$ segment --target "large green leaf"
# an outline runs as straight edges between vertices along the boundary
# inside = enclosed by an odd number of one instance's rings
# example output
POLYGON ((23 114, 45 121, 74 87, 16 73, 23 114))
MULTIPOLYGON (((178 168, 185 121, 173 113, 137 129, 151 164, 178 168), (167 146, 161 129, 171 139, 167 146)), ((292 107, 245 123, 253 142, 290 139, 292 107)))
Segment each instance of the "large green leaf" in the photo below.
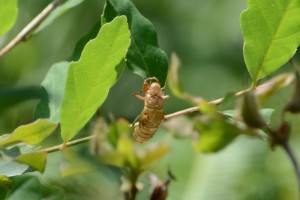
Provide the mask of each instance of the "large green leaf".
POLYGON ((65 87, 66 78, 68 66, 69 66, 69 62, 64 61, 66 62, 60 62, 55 64, 51 67, 42 83, 42 85, 46 92, 46 95, 42 98, 40 102, 37 106, 35 112, 35 117, 38 118, 47 118, 52 121, 56 123, 59 123, 60 119, 60 110, 63 98, 65 87))
POLYGON ((15 22, 15 21, 17 17, 18 10, 17 3, 19 1, 15 0, 8 0, 10 1, 4 0, 0 0, 0 20, 1 18, 0 27, 0 36, 2 35, 10 29, 15 22))
POLYGON ((267 76, 276 70, 290 59, 295 53, 300 41, 300 17, 299 13, 300 5, 300 0, 248 0, 248 10, 244 11, 241 16, 241 24, 245 43, 244 44, 244 56, 247 67, 255 85, 258 80, 267 76))
POLYGON ((130 43, 130 34, 128 27, 126 16, 121 16, 116 18, 110 23, 105 24, 100 30, 98 36, 86 45, 78 62, 72 62, 69 67, 66 84, 65 94, 61 110, 61 119, 62 137, 65 142, 68 141, 76 135, 79 130, 83 127, 96 111, 99 106, 103 103, 108 94, 109 90, 116 81, 124 68, 120 69, 120 65, 118 65, 125 56, 130 43))
POLYGON ((42 173, 44 172, 46 164, 47 158, 47 153, 43 152, 29 152, 31 153, 22 154, 18 156, 15 160, 22 163, 26 164, 31 167, 37 170, 42 173))
POLYGON ((102 24, 111 21, 115 16, 122 15, 126 15, 128 19, 132 42, 130 47, 126 56, 126 63, 129 69, 143 78, 152 77, 157 77, 162 85, 164 85, 166 80, 168 68, 168 62, 166 54, 158 47, 157 34, 151 22, 141 15, 137 9, 134 5, 130 0, 107 0, 106 4, 102 18, 102 24))
POLYGON ((33 144, 38 144, 44 140, 46 138, 56 129, 57 125, 57 124, 45 119, 41 119, 29 124, 20 126, 14 130, 12 134, 8 134, 4 135, 0 138, 0 146, 3 146, 20 142, 24 142, 25 143, 35 145, 33 144))

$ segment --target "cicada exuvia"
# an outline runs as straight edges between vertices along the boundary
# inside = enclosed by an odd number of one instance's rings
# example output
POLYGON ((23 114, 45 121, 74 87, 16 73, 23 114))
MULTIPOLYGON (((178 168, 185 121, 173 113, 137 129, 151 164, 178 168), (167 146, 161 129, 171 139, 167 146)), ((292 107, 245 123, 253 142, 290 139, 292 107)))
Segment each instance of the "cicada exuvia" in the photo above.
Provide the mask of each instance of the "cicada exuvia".
POLYGON ((146 96, 142 96, 137 93, 132 94, 138 99, 144 101, 144 107, 141 113, 135 121, 139 121, 138 125, 133 124, 134 129, 134 133, 133 135, 136 141, 142 143, 152 138, 161 122, 163 121, 164 117, 163 105, 163 101, 170 96, 163 94, 163 90, 157 78, 152 77, 145 79, 142 90, 145 95, 146 96))

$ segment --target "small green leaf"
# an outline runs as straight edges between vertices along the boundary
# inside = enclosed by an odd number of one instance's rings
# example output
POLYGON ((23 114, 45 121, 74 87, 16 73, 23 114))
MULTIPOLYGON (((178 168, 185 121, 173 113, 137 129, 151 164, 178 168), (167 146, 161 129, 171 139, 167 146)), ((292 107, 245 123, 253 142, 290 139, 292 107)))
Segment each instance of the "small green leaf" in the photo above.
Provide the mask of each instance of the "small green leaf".
POLYGON ((109 151, 111 152, 107 152, 102 155, 99 156, 100 160, 105 163, 109 165, 115 166, 118 167, 124 167, 126 159, 126 155, 123 154, 123 153, 116 151, 109 151))
POLYGON ((156 145, 150 146, 145 150, 144 151, 139 158, 141 164, 144 168, 147 164, 148 165, 159 159, 163 156, 169 152, 169 144, 163 143, 157 143, 156 145))
POLYGON ((199 102, 199 111, 200 109, 201 113, 208 114, 213 114, 217 112, 217 108, 216 105, 213 104, 205 100, 203 100, 199 102))
POLYGON ((45 95, 37 106, 35 112, 35 117, 38 118, 47 118, 52 121, 56 123, 60 123, 60 110, 63 98, 65 87, 66 77, 69 64, 69 62, 60 62, 55 64, 51 67, 41 85, 42 85, 45 90, 47 95, 45 95))
POLYGON ((239 130, 236 126, 232 124, 225 118, 221 115, 217 114, 218 115, 205 115, 200 118, 200 120, 195 123, 196 130, 198 131, 200 135, 199 139, 195 144, 195 148, 200 151, 205 152, 215 152, 219 151, 225 147, 230 143, 238 136, 240 131, 239 130))
POLYGON ((133 140, 131 139, 127 136, 123 135, 118 139, 117 148, 117 152, 118 152, 124 155, 126 163, 127 165, 128 163, 131 168, 136 168, 138 165, 138 161, 135 154, 133 140))
POLYGON ((239 110, 240 112, 241 117, 244 123, 248 125, 249 127, 254 128, 264 128, 266 125, 266 123, 263 118, 260 112, 258 111, 260 110, 259 106, 260 106, 257 100, 257 96, 255 95, 253 91, 248 91, 244 93, 241 99, 241 102, 239 110))
POLYGON ((0 27, 0 36, 4 34, 6 32, 12 27, 16 20, 18 11, 17 2, 19 1, 15 0, 8 0, 10 1, 4 0, 0 0, 0 20, 1 18, 0 27))
POLYGON ((241 24, 245 43, 244 44, 244 56, 247 67, 255 85, 258 80, 266 77, 288 61, 295 53, 300 41, 300 17, 299 13, 300 5, 300 0, 282 0, 278 1, 270 0, 248 0, 248 10, 244 11, 241 16, 241 24))
POLYGON ((57 18, 62 15, 69 10, 74 7, 75 7, 83 2, 83 0, 68 0, 64 3, 59 5, 56 9, 51 12, 49 16, 45 19, 33 33, 36 34, 48 26, 57 18))
POLYGON ((10 179, 6 176, 2 174, 0 174, 0 185, 7 187, 10 187, 12 183, 11 179, 10 179))
POLYGON ((28 165, 15 162, 11 160, 0 160, 0 174, 4 175, 8 177, 10 177, 20 175, 26 172, 28 169, 29 168, 28 165))
POLYGON ((0 200, 5 200, 9 189, 10 189, 12 184, 12 180, 6 176, 1 174, 0 175, 0 200))
POLYGON ((140 76, 144 79, 148 77, 154 77, 158 78, 161 84, 164 85, 166 81, 168 68, 168 62, 166 54, 158 47, 157 34, 151 22, 144 17, 140 13, 134 5, 130 0, 107 0, 106 3, 102 18, 102 24, 109 22, 115 17, 121 15, 126 15, 129 20, 129 26, 131 33, 131 38, 132 40, 131 45, 126 56, 126 63, 128 68, 132 71, 140 76))
POLYGON ((14 130, 15 131, 11 134, 6 135, 0 138, 0 146, 1 146, 18 143, 19 142, 23 142, 25 143, 35 145, 33 144, 38 144, 44 140, 46 138, 56 129, 57 125, 57 124, 45 119, 40 119, 30 124, 20 126, 14 130))
POLYGON ((258 96, 259 102, 263 102, 265 100, 270 96, 280 89, 284 87, 286 87, 292 83, 295 78, 294 74, 290 73, 282 73, 275 77, 274 77, 265 84, 258 86, 256 90, 255 89, 255 94, 258 96))
POLYGON ((128 165, 132 168, 136 168, 138 166, 138 162, 137 158, 135 154, 134 145, 131 134, 130 134, 132 129, 129 127, 129 123, 125 119, 121 119, 117 121, 116 125, 116 129, 118 136, 117 144, 116 148, 117 152, 118 152, 124 155, 126 164, 130 164, 128 165))
POLYGON ((26 164, 34 169, 35 169, 40 172, 43 173, 46 165, 47 157, 47 153, 43 152, 32 152, 30 153, 22 154, 18 156, 15 160, 21 163, 22 163, 26 164))
POLYGON ((69 68, 67 77, 65 93, 61 110, 61 119, 62 137, 65 142, 73 138, 92 116, 107 97, 109 89, 113 86, 122 71, 118 65, 126 54, 128 48, 130 44, 130 34, 128 27, 126 16, 116 17, 111 23, 105 24, 100 30, 98 36, 86 45, 78 62, 72 62, 69 68))
POLYGON ((194 96, 186 92, 183 87, 181 82, 180 81, 179 75, 180 61, 176 53, 173 52, 171 56, 170 67, 169 66, 168 76, 168 80, 167 82, 170 89, 173 94, 177 97, 182 99, 187 100, 194 104, 198 105, 199 103, 202 99, 201 97, 194 96))
MULTIPOLYGON (((270 123, 271 117, 273 113, 275 110, 271 108, 262 108, 264 109, 260 109, 259 111, 262 117, 266 123, 270 123)), ((236 112, 238 111, 234 110, 225 110, 227 111, 222 111, 222 115, 223 114, 231 118, 235 118, 236 112)))
POLYGON ((170 89, 174 95, 180 98, 184 98, 184 91, 181 83, 179 79, 179 68, 181 64, 180 60, 177 55, 177 54, 173 52, 171 56, 169 72, 168 73, 168 82, 167 82, 170 89))
POLYGON ((260 109, 260 112, 264 120, 267 124, 269 124, 271 120, 271 117, 273 113, 275 110, 276 109, 268 108, 263 108, 265 109, 260 109))

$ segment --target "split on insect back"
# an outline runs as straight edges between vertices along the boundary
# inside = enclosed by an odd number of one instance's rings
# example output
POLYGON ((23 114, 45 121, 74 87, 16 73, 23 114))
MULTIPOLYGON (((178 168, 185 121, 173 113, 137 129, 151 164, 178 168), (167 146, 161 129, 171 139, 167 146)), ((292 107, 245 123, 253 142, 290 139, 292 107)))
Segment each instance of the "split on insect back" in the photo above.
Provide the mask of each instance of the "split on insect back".
POLYGON ((144 101, 144 107, 141 114, 137 118, 133 123, 134 131, 133 135, 136 141, 142 143, 152 138, 161 122, 163 121, 164 117, 163 105, 163 101, 170 96, 163 94, 163 90, 157 78, 156 77, 146 78, 143 84, 142 90, 145 96, 142 96, 137 93, 132 94, 138 99, 144 101), (139 123, 135 125, 135 121, 139 121, 139 123))

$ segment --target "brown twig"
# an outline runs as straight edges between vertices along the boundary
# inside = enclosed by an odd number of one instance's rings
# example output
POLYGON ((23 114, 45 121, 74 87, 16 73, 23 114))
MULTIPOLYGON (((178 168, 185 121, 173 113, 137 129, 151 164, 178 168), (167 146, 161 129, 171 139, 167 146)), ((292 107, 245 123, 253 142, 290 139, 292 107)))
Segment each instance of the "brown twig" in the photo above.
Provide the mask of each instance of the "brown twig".
POLYGON ((51 147, 44 149, 40 150, 40 152, 44 152, 49 153, 62 150, 63 148, 76 145, 82 143, 86 142, 90 140, 96 136, 94 135, 90 135, 92 136, 89 136, 75 140, 74 140, 70 142, 65 143, 51 147))
MULTIPOLYGON (((179 111, 177 111, 177 112, 166 115, 165 115, 164 119, 167 120, 171 118, 179 116, 188 114, 196 112, 199 112, 200 111, 198 106, 194 106, 196 107, 193 107, 179 111)), ((214 100, 210 101, 209 103, 216 105, 218 105, 222 103, 224 99, 224 98, 225 97, 214 100)), ((249 90, 250 89, 246 89, 235 93, 235 96, 238 97, 240 96, 249 90)), ((264 85, 268 83, 266 83, 261 86, 263 86, 264 85)))
MULTIPOLYGON (((63 144, 58 145, 41 150, 39 151, 45 152, 49 152, 47 153, 58 151, 64 148, 65 147, 71 146, 88 141, 94 137, 94 135, 93 135, 86 137, 63 144)), ((171 118, 176 117, 183 115, 186 115, 191 113, 198 112, 200 111, 198 106, 193 107, 189 108, 179 111, 166 115, 165 115, 164 119, 167 120, 171 118)), ((260 92, 259 91, 264 89, 264 87, 268 85, 273 81, 271 80, 261 85, 256 88, 256 92, 260 92)), ((218 98, 220 99, 213 100, 208 103, 210 103, 215 105, 219 105, 225 99, 223 98, 218 98)), ((250 89, 246 89, 235 93, 235 96, 238 97, 242 95, 250 89)), ((128 126, 132 127, 132 123, 128 126)))
POLYGON ((0 58, 4 56, 7 53, 15 46, 19 43, 26 38, 26 36, 40 24, 54 9, 60 2, 62 0, 53 0, 50 4, 43 9, 32 21, 19 32, 17 36, 10 41, 7 45, 0 50, 0 58))

